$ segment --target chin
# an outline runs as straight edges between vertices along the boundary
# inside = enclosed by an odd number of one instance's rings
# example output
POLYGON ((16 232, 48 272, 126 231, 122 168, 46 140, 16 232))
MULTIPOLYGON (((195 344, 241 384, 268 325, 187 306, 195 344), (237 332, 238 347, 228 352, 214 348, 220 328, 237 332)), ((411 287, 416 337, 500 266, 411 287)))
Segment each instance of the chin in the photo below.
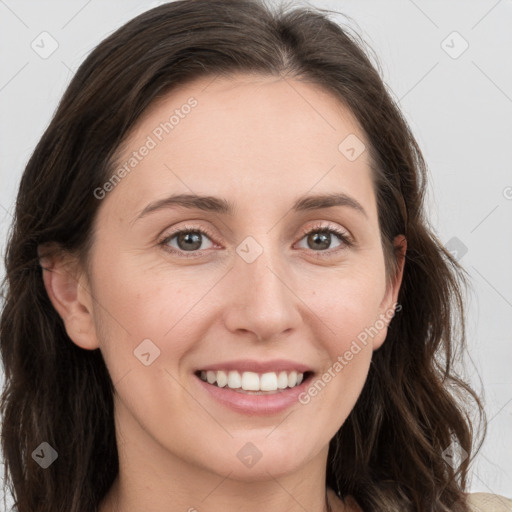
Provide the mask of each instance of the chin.
POLYGON ((261 437, 247 435, 244 440, 240 438, 232 440, 230 444, 234 445, 234 449, 227 449, 219 458, 220 464, 216 464, 215 471, 222 475, 230 474, 230 479, 247 482, 267 480, 271 477, 279 477, 296 472, 315 455, 307 453, 304 445, 291 437, 284 443, 276 437, 272 442, 268 437, 272 430, 268 429, 261 437), (298 452, 297 447, 301 445, 304 451, 298 452))

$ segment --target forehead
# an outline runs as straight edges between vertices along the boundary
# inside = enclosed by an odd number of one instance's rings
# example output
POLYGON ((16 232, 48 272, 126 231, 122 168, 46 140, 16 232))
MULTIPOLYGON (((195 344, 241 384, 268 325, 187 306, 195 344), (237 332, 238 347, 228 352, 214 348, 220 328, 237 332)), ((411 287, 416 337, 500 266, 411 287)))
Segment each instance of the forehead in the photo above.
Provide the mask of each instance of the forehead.
POLYGON ((296 197, 312 189, 316 192, 332 191, 333 186, 341 190, 349 190, 363 202, 371 203, 371 181, 368 150, 355 159, 347 158, 345 140, 356 144, 356 152, 369 147, 364 133, 350 111, 334 96, 316 84, 289 78, 240 74, 228 77, 210 76, 199 79, 177 88, 153 103, 141 118, 118 156, 118 168, 124 165, 129 171, 115 192, 135 200, 154 199, 172 192, 225 195, 228 188, 232 194, 244 198, 284 200, 287 189, 296 197))

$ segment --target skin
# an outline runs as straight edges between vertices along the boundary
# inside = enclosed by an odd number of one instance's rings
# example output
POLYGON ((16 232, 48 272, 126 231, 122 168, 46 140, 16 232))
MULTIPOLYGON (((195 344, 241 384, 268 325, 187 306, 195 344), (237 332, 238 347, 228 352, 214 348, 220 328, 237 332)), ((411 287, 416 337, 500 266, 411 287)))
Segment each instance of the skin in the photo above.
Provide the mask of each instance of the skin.
MULTIPOLYGON (((402 277, 403 259, 391 286, 387 287, 375 197, 371 180, 368 150, 351 162, 337 148, 348 134, 354 134, 368 146, 365 136, 350 112, 319 86, 302 81, 254 75, 234 75, 229 78, 202 78, 172 92, 153 105, 139 122, 119 159, 123 162, 146 141, 155 128, 193 95, 198 104, 102 201, 95 223, 95 236, 88 273, 64 253, 48 262, 44 277, 47 291, 73 342, 87 351, 100 348, 115 386, 115 417, 121 474, 100 507, 100 512, 237 511, 318 511, 325 510, 325 480, 328 443, 353 409, 366 379, 372 354, 385 340, 387 327, 382 328, 307 405, 297 403, 278 415, 254 417, 231 411, 208 397, 192 372, 203 365, 235 359, 290 359, 308 364, 321 377, 346 350, 362 331, 395 307, 402 277), (190 192, 227 198, 237 206, 236 216, 169 207, 134 220, 148 204, 173 194, 190 192), (158 241, 184 226, 210 230, 212 237, 198 234, 203 255, 193 259, 169 253, 158 241), (291 206, 299 195, 344 192, 362 204, 368 217, 347 206, 292 213, 291 206), (332 233, 328 249, 319 249, 301 232, 319 224, 351 233, 356 245, 348 247, 332 233), (236 253, 236 247, 250 235, 264 250, 250 265, 236 253), (147 367, 132 353, 144 339, 151 339, 161 354, 147 367), (253 443, 263 455, 253 467, 245 467, 236 454, 247 442, 253 443)), ((355 506, 343 503, 329 490, 332 510, 358 510, 355 506)), ((186 256, 188 246, 175 238, 166 245, 186 256)), ((394 242, 405 255, 406 241, 400 236, 394 242)))

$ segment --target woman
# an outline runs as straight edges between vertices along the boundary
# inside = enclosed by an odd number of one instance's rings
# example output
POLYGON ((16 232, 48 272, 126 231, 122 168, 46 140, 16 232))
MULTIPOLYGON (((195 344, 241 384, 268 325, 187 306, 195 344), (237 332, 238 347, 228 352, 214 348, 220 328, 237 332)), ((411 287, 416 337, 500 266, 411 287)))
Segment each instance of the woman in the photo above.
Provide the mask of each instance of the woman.
MULTIPOLYGON (((142 14, 105 39, 87 58, 74 77, 25 170, 19 190, 15 221, 6 257, 6 301, 1 320, 1 349, 7 382, 2 399, 4 456, 18 511, 120 512, 185 510, 354 511, 470 511, 478 505, 465 494, 469 464, 475 455, 473 429, 466 415, 472 402, 484 418, 478 395, 452 373, 453 349, 464 344, 462 269, 428 229, 422 208, 427 169, 414 137, 363 50, 353 38, 319 12, 300 9, 275 13, 256 1, 186 0, 167 4, 142 14)), ((508 499, 495 497, 507 511, 508 499)))

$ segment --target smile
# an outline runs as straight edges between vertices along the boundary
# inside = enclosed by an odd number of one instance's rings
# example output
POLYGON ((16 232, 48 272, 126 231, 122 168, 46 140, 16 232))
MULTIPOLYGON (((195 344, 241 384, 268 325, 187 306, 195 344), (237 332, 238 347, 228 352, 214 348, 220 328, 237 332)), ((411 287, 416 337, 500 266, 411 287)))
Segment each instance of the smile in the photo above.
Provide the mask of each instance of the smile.
POLYGON ((249 371, 241 372, 234 370, 200 370, 194 373, 194 379, 198 384, 205 399, 240 414, 252 416, 271 416, 279 414, 294 406, 303 407, 299 401, 299 396, 306 390, 313 378, 315 372, 309 371, 304 372, 288 371, 258 373, 249 371))

